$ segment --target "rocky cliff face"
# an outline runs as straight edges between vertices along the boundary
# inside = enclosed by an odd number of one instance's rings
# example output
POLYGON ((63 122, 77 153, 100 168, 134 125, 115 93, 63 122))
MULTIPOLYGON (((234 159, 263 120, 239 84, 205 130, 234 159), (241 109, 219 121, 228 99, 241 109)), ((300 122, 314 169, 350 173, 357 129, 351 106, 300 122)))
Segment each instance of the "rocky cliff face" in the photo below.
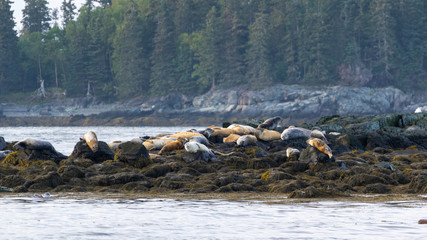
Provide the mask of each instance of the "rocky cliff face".
POLYGON ((0 105, 0 113, 7 117, 44 116, 66 117, 75 116, 93 116, 98 115, 104 117, 117 116, 136 118, 146 117, 179 118, 196 118, 204 117, 227 121, 231 119, 254 118, 259 119, 274 116, 292 119, 311 119, 316 120, 322 116, 339 115, 357 115, 395 113, 413 113, 418 107, 427 106, 427 91, 416 94, 404 92, 398 89, 390 87, 385 88, 349 87, 336 86, 332 87, 312 87, 296 85, 277 85, 257 91, 239 89, 215 90, 193 98, 177 93, 170 93, 169 95, 148 100, 135 99, 131 101, 112 104, 105 104, 97 103, 95 99, 69 99, 42 105, 32 106, 0 105))

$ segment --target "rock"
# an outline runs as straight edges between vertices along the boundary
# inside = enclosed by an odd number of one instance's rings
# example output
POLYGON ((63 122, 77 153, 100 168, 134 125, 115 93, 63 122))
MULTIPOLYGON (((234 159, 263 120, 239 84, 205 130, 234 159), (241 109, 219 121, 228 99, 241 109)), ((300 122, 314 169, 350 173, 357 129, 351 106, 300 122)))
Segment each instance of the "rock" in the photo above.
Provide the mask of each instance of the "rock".
POLYGON ((50 172, 46 174, 41 176, 36 177, 28 187, 27 187, 29 191, 40 191, 48 189, 52 189, 60 185, 64 184, 62 179, 58 173, 56 172, 50 172))
POLYGON ((6 147, 6 143, 3 137, 1 135, 0 138, 0 151, 4 150, 6 147))
POLYGON ((58 163, 62 160, 68 157, 54 150, 55 149, 51 150, 44 149, 40 150, 36 149, 31 150, 27 149, 19 149, 19 150, 11 153, 7 155, 5 159, 1 163, 7 164, 23 166, 27 167, 31 165, 33 163, 39 160, 49 160, 58 163))
POLYGON ((172 168, 167 164, 154 164, 156 165, 149 166, 148 169, 143 169, 142 172, 145 176, 153 178, 157 178, 166 175, 167 173, 172 171, 172 168))
POLYGON ((321 152, 316 148, 311 146, 307 146, 307 148, 302 151, 301 152, 298 160, 303 163, 305 163, 309 165, 315 165, 319 163, 324 163, 334 161, 330 159, 329 156, 321 152))
POLYGON ((10 175, 6 176, 1 179, 0 180, 0 186, 4 186, 10 188, 14 188, 25 183, 25 179, 22 177, 18 175, 10 175))
POLYGON ((75 146, 73 151, 69 157, 69 158, 74 159, 80 158, 89 159, 96 163, 99 163, 108 160, 113 160, 114 158, 114 154, 112 151, 105 142, 101 141, 98 142, 98 150, 94 152, 89 147, 84 140, 80 140, 75 146))
POLYGON ((85 177, 84 171, 79 167, 78 166, 70 165, 64 165, 66 166, 61 166, 57 171, 60 176, 63 180, 67 182, 71 180, 73 178, 81 178, 85 177))
POLYGON ((148 152, 144 145, 138 143, 132 142, 128 141, 130 142, 125 142, 121 144, 117 147, 116 153, 113 160, 123 162, 137 168, 142 168, 151 164, 150 157, 148 152))

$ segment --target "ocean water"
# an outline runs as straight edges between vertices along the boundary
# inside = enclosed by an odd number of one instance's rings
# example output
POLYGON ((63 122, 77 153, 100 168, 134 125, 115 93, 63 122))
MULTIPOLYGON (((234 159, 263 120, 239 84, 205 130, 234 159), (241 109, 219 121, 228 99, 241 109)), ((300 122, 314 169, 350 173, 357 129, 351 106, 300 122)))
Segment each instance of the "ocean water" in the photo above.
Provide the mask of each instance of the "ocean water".
MULTIPOLYGON (((283 198, 265 201, 257 200, 239 200, 215 199, 205 200, 182 198, 178 196, 160 197, 149 197, 142 195, 113 195, 105 193, 90 194, 86 193, 52 193, 43 196, 30 193, 20 194, 0 193, 0 239, 162 239, 427 239, 427 225, 418 224, 418 219, 427 219, 427 196, 417 196, 408 200, 387 201, 319 200, 304 202, 283 198)), ((115 140, 129 140, 136 137, 172 133, 193 128, 202 129, 204 127, 13 127, 0 129, 0 135, 7 141, 17 141, 30 137, 51 142, 58 151, 66 155, 70 154, 76 144, 86 131, 92 130, 96 132, 99 140, 107 142, 115 140)))
POLYGON ((80 196, 76 193, 72 196, 53 195, 45 199, 39 196, 13 195, 0 195, 0 239, 165 239, 400 239, 427 239, 427 225, 417 224, 420 218, 427 218, 427 202, 422 200, 412 201, 371 202, 333 201, 317 201, 302 203, 285 202, 271 204, 254 200, 232 201, 218 199, 210 200, 151 198, 120 196, 80 196))

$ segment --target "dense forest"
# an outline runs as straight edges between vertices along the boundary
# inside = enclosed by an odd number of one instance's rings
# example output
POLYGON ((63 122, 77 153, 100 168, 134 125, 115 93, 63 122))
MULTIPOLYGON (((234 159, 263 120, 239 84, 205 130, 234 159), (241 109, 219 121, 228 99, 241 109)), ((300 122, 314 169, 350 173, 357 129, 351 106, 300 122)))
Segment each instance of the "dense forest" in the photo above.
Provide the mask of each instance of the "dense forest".
POLYGON ((191 95, 203 93, 215 88, 219 89, 238 86, 253 89, 257 89, 275 84, 296 84, 321 86, 336 85, 377 87, 394 86, 404 90, 427 89, 427 1, 423 0, 161 0, 89 0, 78 10, 72 0, 63 0, 61 9, 48 9, 46 0, 25 0, 26 5, 23 11, 22 30, 16 32, 10 0, 0 0, 0 95, 12 92, 31 93, 40 88, 42 80, 47 90, 66 91, 67 96, 76 97, 90 95, 109 101, 139 97, 150 97, 175 92, 191 95))

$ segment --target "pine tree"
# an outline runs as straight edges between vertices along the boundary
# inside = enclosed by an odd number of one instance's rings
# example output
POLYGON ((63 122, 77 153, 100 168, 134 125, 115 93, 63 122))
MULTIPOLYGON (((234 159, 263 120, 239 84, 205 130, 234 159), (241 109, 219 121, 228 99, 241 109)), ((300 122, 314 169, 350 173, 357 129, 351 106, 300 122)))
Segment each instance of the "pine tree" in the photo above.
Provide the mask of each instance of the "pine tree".
POLYGON ((221 46, 223 34, 222 33, 222 24, 218 15, 216 7, 212 7, 206 17, 206 24, 204 29, 198 33, 193 35, 194 36, 192 44, 192 48, 195 53, 197 61, 194 67, 194 71, 192 76, 197 78, 201 89, 208 89, 212 90, 216 88, 217 83, 221 77, 222 68, 222 50, 221 46))
POLYGON ((222 78, 219 84, 223 87, 227 87, 239 85, 243 84, 244 80, 245 68, 244 56, 245 52, 245 46, 248 37, 247 30, 241 23, 237 15, 237 12, 232 9, 231 3, 227 2, 226 7, 222 15, 222 19, 224 20, 224 41, 223 39, 224 47, 224 60, 222 68, 222 78))
POLYGON ((18 47, 17 49, 18 39, 16 33, 14 29, 15 23, 13 20, 13 11, 11 11, 11 0, 0 0, 0 87, 0 94, 8 92, 12 90, 17 90, 19 85, 18 78, 19 66, 17 57, 18 55, 18 47))
POLYGON ((258 88, 268 86, 272 84, 272 77, 270 73, 271 66, 268 57, 268 50, 267 41, 268 37, 267 32, 268 26, 265 4, 260 9, 260 10, 256 15, 255 21, 249 26, 249 45, 246 58, 248 71, 247 69, 246 76, 249 84, 254 88, 258 88))
POLYGON ((175 44, 173 22, 171 18, 170 11, 169 7, 165 0, 162 0, 160 8, 157 14, 156 19, 157 22, 155 35, 154 40, 154 49, 151 56, 152 69, 151 82, 151 89, 153 94, 160 95, 168 93, 168 89, 170 89, 170 86, 175 84, 174 68, 173 64, 175 55, 175 44))
POLYGON ((62 14, 63 18, 63 26, 66 26, 68 22, 72 21, 74 19, 76 7, 72 0, 63 0, 61 7, 62 14))
POLYGON ((47 5, 49 3, 45 0, 25 0, 26 5, 22 12, 23 12, 23 17, 22 22, 23 26, 23 30, 29 32, 29 33, 38 32, 44 33, 50 29, 49 23, 51 20, 49 13, 49 9, 47 5))
POLYGON ((141 15, 135 2, 131 1, 126 12, 123 25, 117 30, 116 38, 114 39, 113 66, 114 74, 119 96, 121 98, 128 98, 147 94, 149 90, 150 69, 149 52, 148 46, 149 40, 144 38, 144 36, 150 36, 148 29, 147 23, 142 20, 141 15))

